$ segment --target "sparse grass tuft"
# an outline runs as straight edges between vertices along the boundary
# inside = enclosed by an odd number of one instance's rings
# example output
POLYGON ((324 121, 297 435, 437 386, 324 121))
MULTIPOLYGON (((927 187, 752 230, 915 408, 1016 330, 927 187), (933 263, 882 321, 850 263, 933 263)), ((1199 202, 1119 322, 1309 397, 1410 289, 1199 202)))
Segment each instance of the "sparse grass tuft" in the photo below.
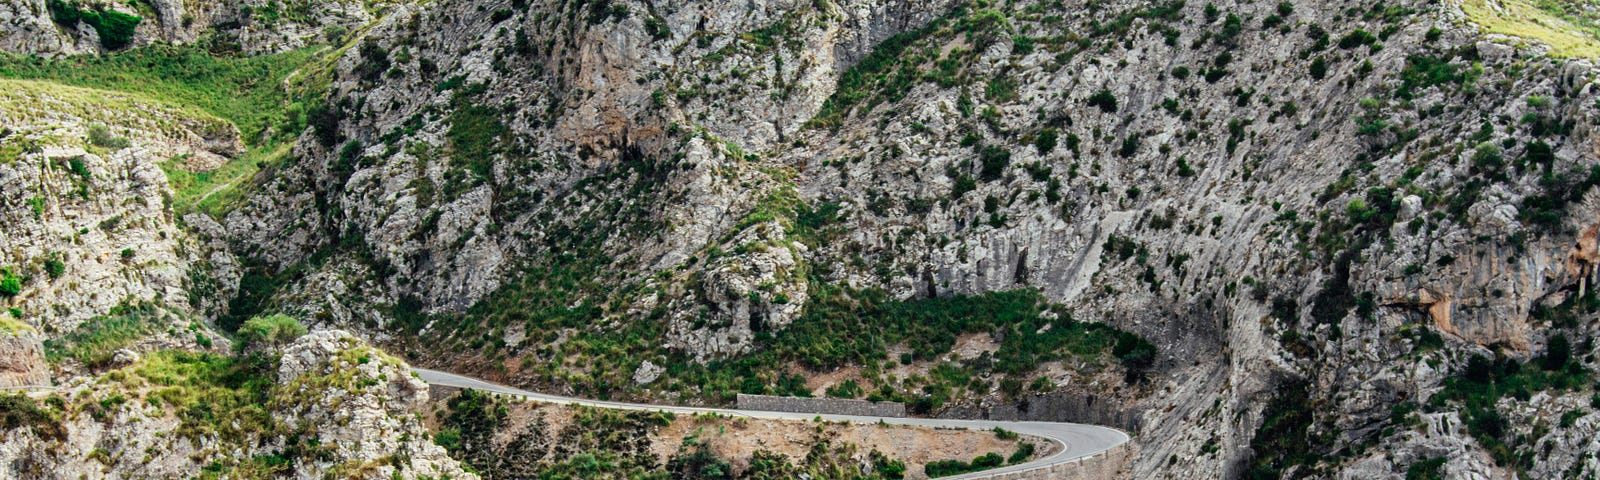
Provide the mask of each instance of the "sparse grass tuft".
POLYGON ((1463 0, 1459 5, 1469 20, 1477 24, 1486 32, 1514 36, 1545 43, 1551 47, 1550 55, 1565 58, 1600 58, 1600 29, 1571 22, 1559 15, 1525 0, 1495 0, 1499 9, 1488 6, 1488 0, 1463 0))

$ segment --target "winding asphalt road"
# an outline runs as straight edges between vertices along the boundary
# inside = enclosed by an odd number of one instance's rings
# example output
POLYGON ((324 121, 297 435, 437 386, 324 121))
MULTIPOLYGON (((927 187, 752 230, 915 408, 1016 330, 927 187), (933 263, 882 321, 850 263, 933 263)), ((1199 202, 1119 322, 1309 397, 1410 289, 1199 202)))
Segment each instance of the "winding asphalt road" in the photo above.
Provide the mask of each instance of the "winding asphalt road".
POLYGON ((1082 424, 1045 422, 1018 422, 836 415, 672 406, 639 404, 582 399, 537 393, 459 375, 433 370, 413 368, 420 379, 431 384, 473 389, 504 395, 521 397, 547 403, 642 411, 663 411, 685 414, 714 413, 724 415, 769 419, 809 420, 819 417, 829 421, 844 421, 872 424, 881 422, 889 424, 936 428, 955 428, 987 430, 997 427, 1020 433, 1044 438, 1057 443, 1062 447, 1052 455, 1029 462, 942 479, 970 479, 990 477, 997 474, 1026 471, 1048 466, 1076 461, 1097 455, 1128 441, 1130 437, 1122 431, 1106 427, 1082 424))

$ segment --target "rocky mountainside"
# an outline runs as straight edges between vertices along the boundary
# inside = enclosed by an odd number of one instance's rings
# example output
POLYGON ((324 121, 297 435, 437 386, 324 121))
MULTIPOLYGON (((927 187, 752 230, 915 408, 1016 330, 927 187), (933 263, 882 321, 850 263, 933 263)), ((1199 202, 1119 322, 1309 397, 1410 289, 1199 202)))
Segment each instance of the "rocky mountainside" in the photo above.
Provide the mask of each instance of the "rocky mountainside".
MULTIPOLYGON (((0 173, 32 186, 4 194, 8 271, 19 277, 12 315, 51 338, 129 298, 196 313, 224 332, 257 315, 286 311, 322 329, 348 329, 421 365, 444 365, 512 383, 582 395, 717 404, 740 392, 896 399, 924 415, 999 415, 1106 423, 1136 430, 1135 477, 1580 477, 1600 470, 1595 359, 1600 222, 1600 100, 1590 59, 1600 55, 1593 10, 1517 0, 1201 2, 697 2, 439 0, 368 5, 310 2, 161 7, 160 1, 73 9, 197 11, 195 24, 140 23, 128 45, 171 42, 210 52, 260 54, 289 95, 253 109, 284 113, 267 118, 201 108, 181 112, 134 106, 153 118, 196 118, 139 125, 82 114, 55 116, 0 145, 0 173), (173 178, 199 178, 212 172, 246 171, 179 204, 110 200, 120 190, 151 199, 173 178), (93 146, 106 125, 132 148, 93 146), (270 17, 293 27, 257 28, 270 17)), ((90 27, 64 25, 51 6, 20 2, 0 49, 44 56, 123 49, 90 27)), ((0 70, 20 91, 72 62, 16 57, 0 70)), ((22 113, 66 95, 50 93, 7 108, 22 113)))
POLYGON ((0 50, 46 56, 90 54, 158 43, 188 44, 203 40, 216 52, 239 51, 251 53, 279 52, 341 37, 371 21, 375 10, 385 9, 389 2, 248 0, 231 2, 164 0, 141 0, 122 2, 99 0, 6 0, 0 3, 0 22, 7 26, 0 33, 0 50))
POLYGON ((427 386, 413 377, 407 366, 341 331, 310 333, 277 351, 238 357, 174 350, 162 351, 143 358, 127 350, 117 356, 118 367, 94 378, 82 378, 62 386, 42 407, 14 397, 0 397, 5 404, 8 430, 0 439, 0 453, 7 478, 195 478, 200 471, 210 478, 318 478, 328 474, 343 478, 476 479, 428 439, 417 414, 427 401, 427 386))

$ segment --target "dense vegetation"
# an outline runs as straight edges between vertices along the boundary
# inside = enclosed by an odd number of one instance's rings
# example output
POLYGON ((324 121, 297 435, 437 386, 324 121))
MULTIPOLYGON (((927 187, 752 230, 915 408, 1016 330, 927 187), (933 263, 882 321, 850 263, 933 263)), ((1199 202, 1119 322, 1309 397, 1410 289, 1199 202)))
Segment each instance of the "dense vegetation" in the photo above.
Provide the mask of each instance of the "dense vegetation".
POLYGON ((1004 464, 1004 458, 997 453, 989 453, 975 458, 969 462, 965 462, 958 460, 943 460, 928 463, 925 467, 925 474, 931 478, 936 478, 991 469, 1004 464))
POLYGON ((254 344, 273 349, 280 348, 309 331, 295 318, 280 314, 263 317, 258 317, 248 320, 237 330, 238 344, 242 347, 254 344))
POLYGON ((0 53, 0 77, 6 78, 48 81, 66 85, 132 93, 174 104, 198 107, 235 124, 243 134, 246 142, 253 144, 264 135, 277 135, 280 140, 298 135, 304 123, 303 113, 314 103, 308 95, 322 93, 308 84, 295 84, 292 91, 284 82, 294 72, 311 63, 316 54, 314 49, 295 50, 279 54, 235 57, 214 55, 197 46, 154 45, 106 55, 76 56, 53 59, 0 53))
POLYGON ((21 393, 0 393, 0 432, 10 432, 23 428, 30 428, 32 432, 42 438, 49 440, 60 440, 66 435, 60 423, 57 413, 40 406, 33 400, 21 393))
POLYGON ((78 28, 80 22, 93 28, 98 36, 102 47, 108 50, 116 50, 126 47, 130 42, 137 26, 142 21, 140 17, 97 6, 86 10, 75 0, 48 0, 46 3, 54 22, 64 27, 74 29, 78 28))
POLYGON ((912 402, 913 410, 928 412, 968 393, 987 394, 994 384, 981 378, 989 371, 1014 377, 1000 387, 1009 395, 1020 393, 1033 369, 1052 360, 1079 359, 1094 365, 1109 360, 1120 364, 1135 382, 1155 360, 1155 347, 1139 337, 1101 325, 1078 322, 1033 291, 994 292, 978 296, 894 300, 881 290, 838 287, 814 278, 806 310, 780 334, 757 333, 755 352, 702 365, 659 346, 664 331, 659 310, 643 321, 629 322, 614 330, 597 328, 610 305, 594 300, 606 297, 606 284, 584 273, 593 270, 557 264, 511 283, 464 314, 448 320, 408 313, 410 307, 397 310, 396 321, 408 328, 420 328, 432 319, 463 327, 454 340, 491 357, 519 354, 505 345, 504 322, 519 322, 535 347, 521 354, 524 365, 533 367, 541 382, 569 385, 579 393, 600 398, 632 394, 631 375, 641 360, 666 361, 666 376, 658 382, 667 389, 723 403, 738 393, 810 396, 803 377, 785 370, 794 363, 818 372, 853 366, 861 367, 872 388, 835 389, 833 394, 866 394, 869 399, 912 402), (996 353, 957 363, 940 360, 954 346, 958 335, 991 334, 1001 345, 996 353), (934 362, 935 367, 930 377, 899 379, 879 376, 895 363, 934 362), (575 331, 566 343, 549 344, 565 331, 575 331), (471 326, 487 320, 495 330, 484 331, 471 326), (904 354, 891 358, 890 348, 907 348, 904 354), (571 370, 581 364, 587 372, 578 375, 571 370))

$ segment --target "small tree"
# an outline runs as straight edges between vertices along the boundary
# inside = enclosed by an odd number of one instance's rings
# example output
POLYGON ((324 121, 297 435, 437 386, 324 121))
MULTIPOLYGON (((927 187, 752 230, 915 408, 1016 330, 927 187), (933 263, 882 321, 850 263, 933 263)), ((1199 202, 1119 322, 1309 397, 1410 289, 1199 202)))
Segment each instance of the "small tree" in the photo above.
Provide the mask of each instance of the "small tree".
POLYGON ((237 333, 241 341, 241 347, 248 345, 265 345, 270 348, 276 349, 308 333, 308 329, 295 319, 285 315, 277 314, 270 316, 253 318, 242 324, 237 333))
POLYGON ((1564 334, 1558 333, 1549 339, 1547 347, 1546 353, 1542 359, 1542 367, 1548 371, 1557 371, 1565 368, 1571 357, 1571 344, 1564 334))
POLYGON ((0 296, 7 297, 13 297, 21 293, 22 286, 22 279, 18 276, 7 269, 0 268, 0 296))

